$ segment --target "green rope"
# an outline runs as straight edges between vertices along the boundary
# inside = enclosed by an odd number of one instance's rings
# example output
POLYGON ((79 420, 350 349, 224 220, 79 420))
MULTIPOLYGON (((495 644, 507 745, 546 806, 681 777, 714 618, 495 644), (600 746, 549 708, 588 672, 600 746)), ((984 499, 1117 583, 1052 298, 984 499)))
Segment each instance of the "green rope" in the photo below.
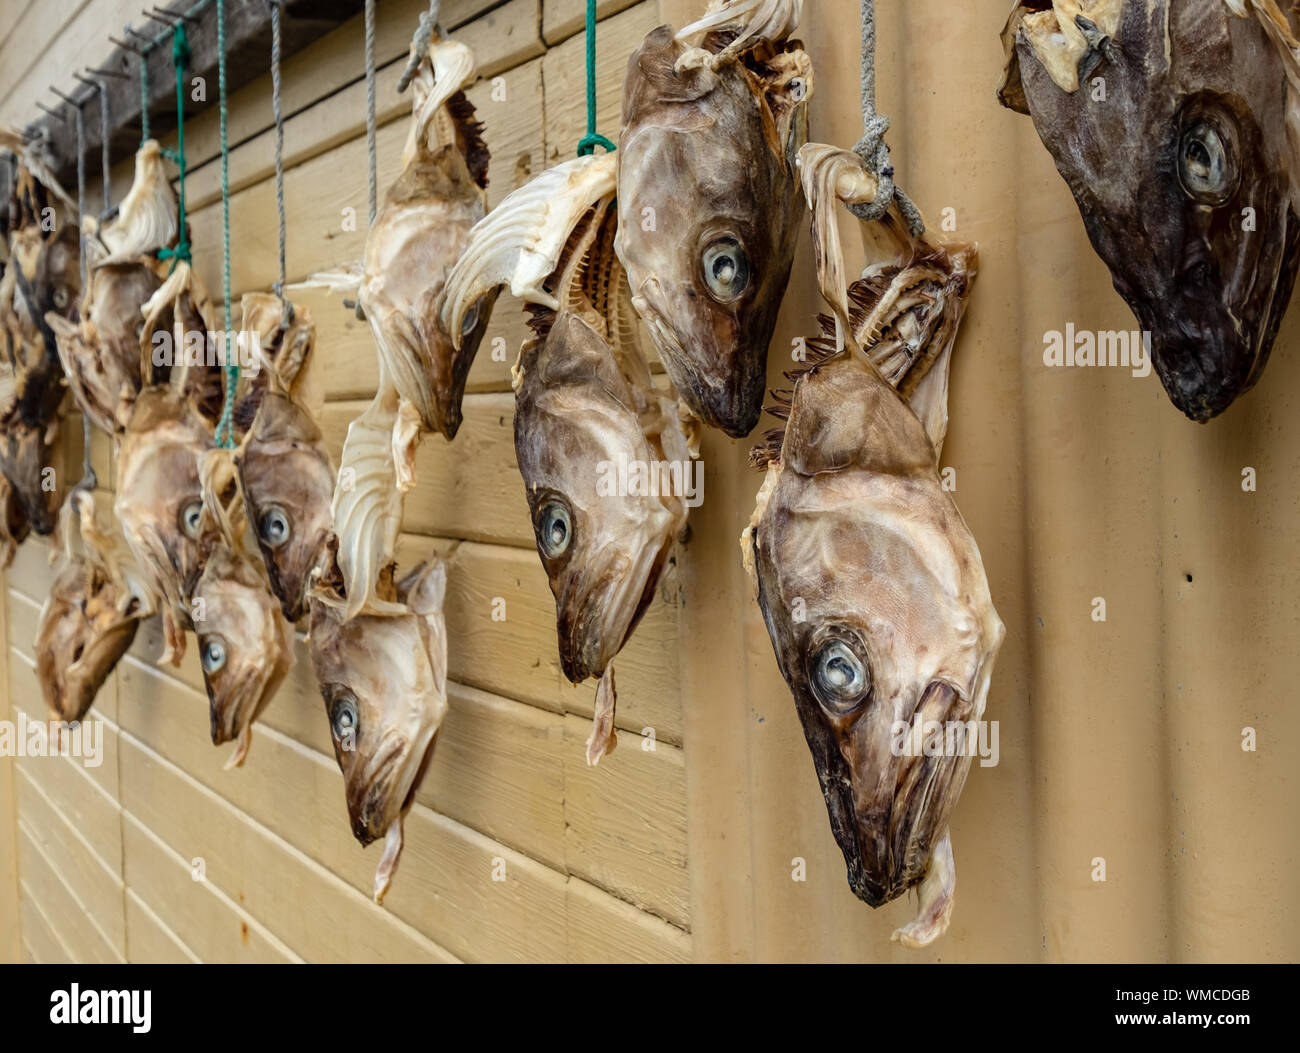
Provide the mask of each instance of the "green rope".
POLYGON ((190 264, 192 258, 188 238, 185 189, 186 163, 184 148, 184 76, 190 60, 190 54, 184 21, 177 23, 173 31, 173 60, 176 78, 177 118, 177 150, 173 153, 168 150, 168 156, 172 157, 179 169, 179 206, 178 210, 179 240, 175 249, 164 247, 158 250, 158 259, 172 259, 172 272, 180 259, 190 264))
POLYGON ((239 375, 238 354, 231 341, 230 242, 227 121, 228 117, 226 68, 225 11, 224 0, 216 0, 217 17, 219 93, 219 114, 223 219, 223 289, 225 329, 223 337, 225 348, 225 396, 221 417, 215 434, 218 445, 229 449, 235 446, 234 435, 233 412, 239 375))
POLYGON ((586 76, 587 98, 587 134, 580 140, 577 150, 578 157, 592 154, 598 145, 608 152, 612 152, 617 149, 614 143, 596 131, 596 25, 597 5, 596 0, 587 0, 586 23, 586 76))

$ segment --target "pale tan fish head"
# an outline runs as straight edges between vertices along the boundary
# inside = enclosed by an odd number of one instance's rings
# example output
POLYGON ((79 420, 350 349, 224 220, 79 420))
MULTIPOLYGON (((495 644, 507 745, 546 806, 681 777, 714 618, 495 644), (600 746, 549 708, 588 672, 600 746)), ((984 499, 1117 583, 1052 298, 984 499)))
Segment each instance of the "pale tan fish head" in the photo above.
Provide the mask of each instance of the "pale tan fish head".
POLYGON ((431 762, 438 731, 448 709, 446 632, 442 612, 446 581, 445 567, 437 559, 417 567, 394 587, 389 570, 381 591, 388 602, 381 614, 366 610, 350 619, 340 595, 341 581, 337 574, 318 583, 310 597, 310 647, 313 665, 328 716, 337 761, 344 778, 346 801, 353 834, 363 846, 383 838, 386 845, 375 876, 375 900, 381 901, 391 882, 402 849, 402 821, 431 762))
POLYGON ((726 50, 730 42, 751 36, 735 27, 704 33, 704 49, 688 46, 664 25, 650 33, 629 62, 623 97, 624 126, 618 148, 618 254, 627 271, 637 311, 645 321, 675 387, 696 416, 736 438, 750 433, 761 415, 768 349, 793 259, 803 211, 794 172, 795 154, 805 138, 807 102, 812 92, 812 62, 795 42, 754 39, 739 50, 726 50))
POLYGON ((447 274, 464 250, 472 227, 484 216, 489 154, 473 106, 460 89, 474 78, 473 56, 462 43, 436 40, 412 83, 414 113, 403 159, 403 172, 390 189, 367 237, 360 300, 388 373, 401 396, 415 407, 424 428, 454 438, 462 419, 461 405, 470 367, 487 326, 495 292, 482 299, 462 322, 453 339, 440 320, 440 301, 447 274))

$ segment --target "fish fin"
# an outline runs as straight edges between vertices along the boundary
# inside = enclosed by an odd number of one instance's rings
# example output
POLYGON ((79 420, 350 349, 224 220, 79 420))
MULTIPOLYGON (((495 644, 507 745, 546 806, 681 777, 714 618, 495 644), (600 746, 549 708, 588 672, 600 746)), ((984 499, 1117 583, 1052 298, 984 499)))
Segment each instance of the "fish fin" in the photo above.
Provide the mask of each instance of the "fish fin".
POLYGON ((412 83, 413 117, 403 151, 401 167, 406 168, 419 156, 432 154, 437 147, 429 143, 429 132, 439 113, 460 90, 475 78, 475 62, 472 50, 458 41, 440 40, 433 44, 428 53, 420 62, 417 74, 412 83))
POLYGON ((415 457, 422 435, 422 421, 420 413, 413 403, 401 398, 392 432, 392 449, 395 472, 395 485, 402 494, 409 493, 416 483, 415 457))
POLYGON ((891 937, 891 942, 898 942, 908 949, 921 949, 929 945, 946 931, 949 925, 954 902, 956 878, 949 830, 945 829, 943 837, 934 848, 923 880, 917 888, 918 904, 918 916, 895 931, 891 937))
POLYGON ((594 204, 614 193, 616 185, 616 157, 613 153, 580 157, 547 170, 511 194, 472 229, 467 247, 447 277, 440 310, 443 327, 459 350, 465 317, 489 290, 507 285, 516 297, 558 310, 561 302, 544 285, 561 261, 573 229, 594 204))
POLYGON ((333 269, 316 272, 299 281, 287 285, 288 289, 309 288, 323 288, 332 293, 340 293, 353 296, 357 294, 364 277, 364 270, 362 261, 354 261, 333 269))
POLYGON ((403 824, 403 816, 397 816, 390 825, 385 838, 383 852, 374 876, 373 897, 375 903, 381 906, 390 887, 402 853, 404 843, 403 824))
POLYGON ((594 767, 606 756, 613 752, 617 744, 617 736, 615 724, 616 695, 613 666, 611 662, 606 668, 599 682, 596 695, 592 731, 586 743, 586 760, 588 765, 594 767))
POLYGON ((98 231, 98 239, 109 253, 99 263, 124 263, 135 257, 153 254, 176 243, 179 232, 178 202, 167 175, 158 141, 150 139, 141 144, 136 153, 133 183, 121 202, 116 218, 98 231))
POLYGON ((381 571, 392 563, 401 521, 404 493, 398 488, 393 438, 400 399, 381 369, 380 388, 370 406, 349 425, 338 481, 332 502, 332 516, 338 543, 337 559, 347 599, 345 618, 352 618, 365 609, 373 613, 400 613, 405 609, 380 598, 378 590, 381 571))

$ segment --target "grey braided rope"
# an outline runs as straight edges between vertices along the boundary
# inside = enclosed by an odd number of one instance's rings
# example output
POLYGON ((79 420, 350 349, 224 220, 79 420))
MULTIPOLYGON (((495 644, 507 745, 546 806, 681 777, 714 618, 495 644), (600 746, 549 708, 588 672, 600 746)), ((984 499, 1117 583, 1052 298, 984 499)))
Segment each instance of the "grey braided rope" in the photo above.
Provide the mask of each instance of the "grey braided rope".
POLYGON ((275 180, 278 221, 278 248, 279 280, 273 286, 274 291, 283 301, 286 278, 286 217, 283 186, 284 178, 283 149, 284 137, 281 92, 281 28, 279 0, 269 0, 271 12, 272 39, 271 66, 273 114, 275 125, 275 180))
POLYGON ((86 177, 84 148, 85 136, 84 114, 80 105, 76 105, 74 109, 77 146, 77 219, 79 239, 79 259, 81 284, 84 289, 87 279, 87 265, 85 247, 85 236, 82 224, 85 208, 85 185, 86 177))
POLYGON ((918 236, 924 232, 924 222, 918 209, 905 192, 894 183, 894 171, 884 137, 890 125, 888 117, 876 113, 875 68, 876 37, 875 0, 861 0, 861 49, 860 90, 863 118, 864 134, 853 149, 879 181, 879 189, 875 201, 847 206, 855 216, 865 222, 877 221, 887 213, 891 203, 896 203, 913 236, 918 236))
POLYGON ((369 219, 372 226, 377 213, 377 181, 375 76, 375 0, 365 0, 365 67, 367 91, 367 144, 369 169, 368 173, 369 219))
POLYGON ((427 54, 434 33, 438 31, 441 0, 430 0, 428 11, 420 16, 417 28, 412 40, 412 50, 407 63, 397 85, 398 94, 404 92, 416 74, 420 63, 427 54))
POLYGON ((111 164, 109 123, 110 119, 107 85, 103 79, 97 79, 96 84, 99 94, 101 135, 102 203, 102 215, 106 215, 111 207, 111 181, 110 170, 111 164))

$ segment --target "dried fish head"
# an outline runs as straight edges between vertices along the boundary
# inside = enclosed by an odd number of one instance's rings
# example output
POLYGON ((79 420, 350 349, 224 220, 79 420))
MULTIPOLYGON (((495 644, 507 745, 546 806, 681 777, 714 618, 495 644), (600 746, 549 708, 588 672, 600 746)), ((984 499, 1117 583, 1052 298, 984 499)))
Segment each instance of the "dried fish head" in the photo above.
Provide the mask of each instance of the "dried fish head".
POLYGON ((436 42, 413 82, 414 112, 401 175, 391 187, 367 237, 360 301, 387 369, 401 396, 416 408, 424 427, 453 439, 461 423, 461 405, 471 363, 486 330, 495 293, 481 300, 462 322, 453 339, 439 318, 440 302, 448 272, 463 253, 472 227, 485 215, 488 152, 473 106, 459 89, 475 75, 470 49, 453 41, 436 42))
POLYGON ((30 529, 21 501, 6 477, 0 472, 0 570, 6 570, 12 563, 18 547, 27 537, 30 529))
POLYGON ((253 724, 269 702, 294 663, 293 631, 254 565, 240 552, 222 544, 207 556, 202 573, 192 592, 193 623, 198 640, 200 661, 210 705, 210 729, 214 746, 235 740, 238 745, 226 767, 241 765, 249 748, 253 724))
POLYGON ((346 801, 354 835, 363 846, 385 837, 387 845, 376 875, 375 898, 381 900, 391 881, 401 851, 402 822, 432 758, 437 733, 448 709, 446 635, 442 611, 446 580, 445 568, 439 560, 419 565, 396 586, 395 597, 380 614, 366 611, 349 618, 338 591, 341 579, 320 583, 311 594, 310 651, 331 728, 336 758, 344 777, 346 801))
POLYGON ((4 296, 0 298, 0 316, 13 369, 15 403, 7 408, 6 416, 15 414, 27 425, 44 426, 55 416, 63 397, 63 379, 55 337, 45 320, 51 312, 69 319, 76 317, 80 280, 78 232, 66 223, 51 237, 36 226, 24 227, 10 235, 10 259, 5 271, 4 296))
POLYGON ((1110 269, 1114 285, 1149 333, 1153 363, 1172 402, 1190 418, 1202 422, 1214 417, 1258 382, 1295 284, 1300 233, 1300 108, 1297 104, 1300 70, 1291 28, 1272 0, 1249 4, 1257 17, 1237 17, 1223 0, 1056 0, 1017 6, 1007 26, 1008 71, 1000 96, 1004 104, 1029 114, 1075 198, 1093 246, 1110 269))
POLYGON ((142 384, 139 343, 143 325, 142 307, 162 285, 155 260, 141 259, 116 263, 102 263, 91 268, 81 310, 81 320, 75 323, 50 312, 45 318, 55 335, 61 365, 78 407, 95 426, 112 435, 125 427, 132 403, 142 384))
POLYGON ((332 534, 331 500, 336 478, 320 429, 301 406, 283 392, 271 391, 264 395, 250 432, 237 455, 244 501, 271 583, 286 618, 294 623, 304 614, 310 573, 332 534))
POLYGON ((761 414, 767 351, 789 275, 803 210, 794 175, 795 155, 805 136, 807 102, 812 90, 811 60, 795 44, 759 44, 714 64, 706 53, 675 40, 671 27, 663 26, 650 33, 629 63, 623 98, 624 126, 618 147, 618 254, 627 270, 636 308, 647 325, 675 387, 697 417, 735 437, 749 434, 761 414))
POLYGON ((133 641, 139 624, 138 602, 129 597, 126 611, 121 610, 122 591, 101 568, 82 560, 73 560, 55 579, 42 612, 34 645, 37 675, 48 706, 56 718, 69 722, 81 720, 89 710, 106 679, 133 641))
MULTIPOLYGON (((643 378, 625 375, 605 336, 579 315, 565 311, 553 321, 540 344, 524 351, 516 399, 515 442, 540 556, 555 597, 560 656, 565 675, 574 683, 602 676, 647 609, 686 515, 679 493, 647 493, 619 493, 618 474, 632 468, 648 472, 667 462, 646 437, 638 411, 674 413, 671 406, 660 407, 646 369, 643 378)), ((677 471, 688 470, 682 442, 677 471)))
MULTIPOLYGON (((951 866, 946 828, 970 766, 970 755, 912 756, 897 746, 914 723, 980 720, 1003 627, 992 605, 977 544, 939 478, 934 440, 908 405, 869 362, 846 354, 809 370, 797 380, 779 461, 772 462, 743 545, 779 664, 796 702, 853 892, 876 907, 924 881, 934 866, 951 866)), ((915 934, 925 944, 946 926, 950 893, 930 926, 915 934)))
POLYGON ((146 387, 135 403, 128 425, 120 440, 115 512, 130 548, 156 590, 167 602, 167 612, 174 622, 168 633, 169 654, 178 658, 184 649, 183 629, 192 627, 188 599, 202 569, 206 530, 199 460, 213 444, 209 428, 184 397, 165 386, 146 387))

